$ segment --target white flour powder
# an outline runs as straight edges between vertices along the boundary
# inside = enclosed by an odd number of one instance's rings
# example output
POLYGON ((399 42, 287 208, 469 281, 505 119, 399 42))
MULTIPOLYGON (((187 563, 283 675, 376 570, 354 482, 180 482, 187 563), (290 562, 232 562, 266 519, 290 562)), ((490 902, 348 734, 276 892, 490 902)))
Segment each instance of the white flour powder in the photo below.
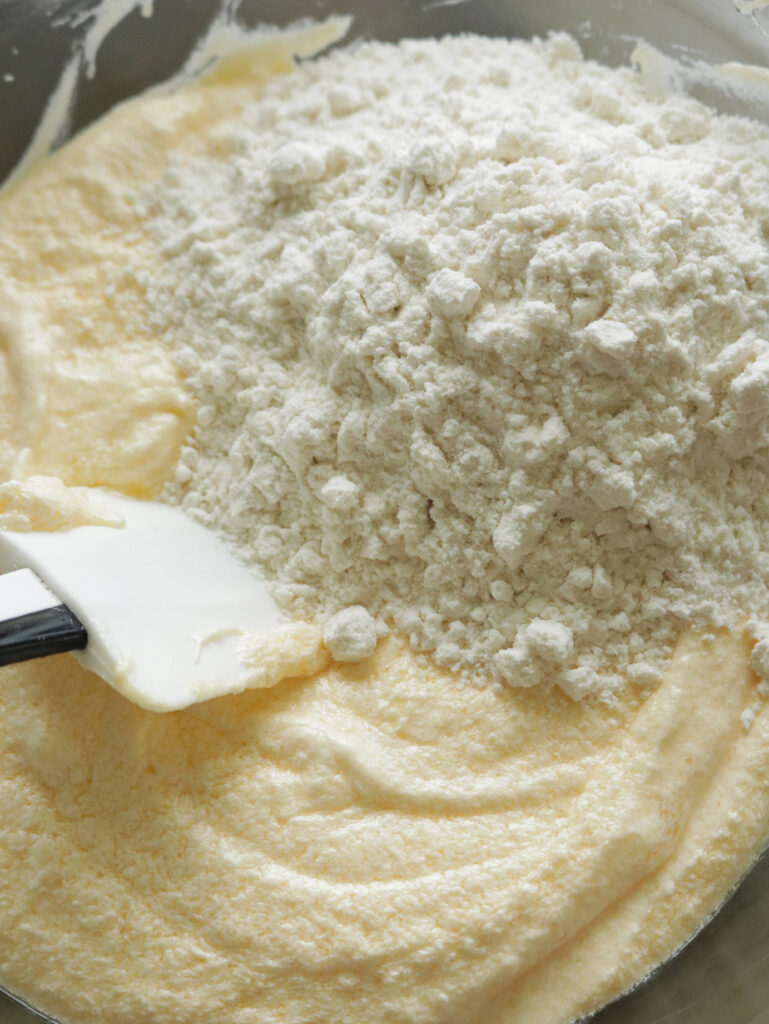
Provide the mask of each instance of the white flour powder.
MULTIPOLYGON (((273 581, 278 599, 297 614, 321 620, 355 606, 327 629, 341 656, 367 653, 376 637, 366 610, 446 666, 525 687, 551 678, 574 697, 655 681, 682 626, 731 624, 769 609, 769 133, 751 122, 720 117, 692 100, 649 92, 635 73, 584 63, 574 42, 561 34, 544 43, 465 38, 370 45, 334 53, 272 82, 228 139, 227 157, 175 165, 139 203, 167 259, 160 277, 147 288, 156 328, 167 337, 200 405, 197 431, 165 496, 217 530, 273 581)), ((763 643, 756 664, 769 666, 763 643)))

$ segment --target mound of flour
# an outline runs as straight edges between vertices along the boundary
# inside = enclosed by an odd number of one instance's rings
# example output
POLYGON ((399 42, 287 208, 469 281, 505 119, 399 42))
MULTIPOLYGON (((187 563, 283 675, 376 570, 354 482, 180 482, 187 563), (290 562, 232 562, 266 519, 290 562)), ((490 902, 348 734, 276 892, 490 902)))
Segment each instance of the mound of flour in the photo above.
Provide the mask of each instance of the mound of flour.
POLYGON ((646 686, 657 678, 682 627, 729 625, 769 610, 769 135, 751 122, 720 117, 692 100, 649 92, 638 75, 585 62, 570 37, 530 43, 467 37, 362 46, 336 52, 273 81, 222 144, 227 156, 174 165, 137 203, 165 258, 146 295, 156 330, 168 340, 199 404, 197 428, 165 496, 217 530, 272 581, 278 599, 295 614, 325 621, 350 607, 409 637, 413 647, 472 678, 526 686, 553 680, 572 696, 610 693, 627 679, 646 686))

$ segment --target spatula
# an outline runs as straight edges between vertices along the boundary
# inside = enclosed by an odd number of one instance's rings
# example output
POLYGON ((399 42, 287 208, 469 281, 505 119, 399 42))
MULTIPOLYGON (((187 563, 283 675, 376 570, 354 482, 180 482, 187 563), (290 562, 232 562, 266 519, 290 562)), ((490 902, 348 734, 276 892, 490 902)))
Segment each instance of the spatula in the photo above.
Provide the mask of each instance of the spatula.
POLYGON ((0 665, 72 650, 82 663, 135 703, 154 711, 177 710, 202 700, 245 689, 248 675, 238 656, 238 641, 244 635, 264 634, 282 621, 279 610, 265 586, 221 544, 211 532, 171 506, 100 492, 98 500, 125 521, 122 527, 87 525, 63 531, 0 532, 0 665))

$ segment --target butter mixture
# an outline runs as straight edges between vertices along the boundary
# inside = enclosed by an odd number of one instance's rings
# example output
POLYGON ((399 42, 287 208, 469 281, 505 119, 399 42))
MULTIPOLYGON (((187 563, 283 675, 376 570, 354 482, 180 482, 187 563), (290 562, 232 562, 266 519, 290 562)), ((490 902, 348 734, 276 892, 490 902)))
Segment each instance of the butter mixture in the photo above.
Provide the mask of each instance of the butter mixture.
MULTIPOLYGON (((564 1024, 622 992, 686 940, 736 883, 769 834, 769 716, 750 662, 753 641, 735 630, 682 631, 661 682, 648 693, 628 683, 606 700, 574 700, 556 687, 471 686, 394 632, 382 640, 354 603, 352 618, 328 626, 326 652, 287 633, 294 678, 264 666, 264 687, 162 716, 132 705, 68 656, 2 669, 0 685, 0 984, 68 1024, 321 1024, 564 1024), (351 645, 361 662, 335 662, 351 645)), ((147 297, 174 257, 159 244, 145 201, 169 167, 229 160, 243 113, 275 74, 292 71, 289 49, 276 44, 173 94, 140 98, 116 110, 22 179, 0 202, 0 471, 8 483, 0 492, 0 513, 45 517, 60 488, 106 486, 145 498, 182 485, 198 429, 208 420, 168 337, 161 337, 147 297)))

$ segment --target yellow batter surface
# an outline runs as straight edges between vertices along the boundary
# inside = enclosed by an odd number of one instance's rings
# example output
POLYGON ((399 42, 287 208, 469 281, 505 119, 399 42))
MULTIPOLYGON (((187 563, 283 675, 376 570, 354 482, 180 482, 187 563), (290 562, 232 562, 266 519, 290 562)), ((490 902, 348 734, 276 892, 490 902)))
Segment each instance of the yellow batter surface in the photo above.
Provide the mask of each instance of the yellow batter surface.
MULTIPOLYGON (((576 704, 558 692, 476 690, 456 682, 391 638, 361 665, 326 669, 161 717, 134 706, 66 656, 2 670, 0 686, 0 984, 69 1024, 450 1024, 561 1024, 617 995, 683 942, 737 881, 769 832, 769 716, 757 692, 745 641, 730 635, 683 637, 664 683, 646 700, 629 688, 618 706, 576 704), (749 729, 740 720, 746 709, 757 712, 749 729)), ((132 211, 131 196, 160 172, 170 157, 225 152, 227 123, 269 74, 288 69, 287 57, 275 50, 169 96, 143 98, 117 110, 29 175, 0 204, 0 474, 56 477, 70 485, 107 485, 138 496, 153 496, 172 471, 194 414, 176 370, 143 319, 141 265, 149 276, 160 257, 132 211)))

